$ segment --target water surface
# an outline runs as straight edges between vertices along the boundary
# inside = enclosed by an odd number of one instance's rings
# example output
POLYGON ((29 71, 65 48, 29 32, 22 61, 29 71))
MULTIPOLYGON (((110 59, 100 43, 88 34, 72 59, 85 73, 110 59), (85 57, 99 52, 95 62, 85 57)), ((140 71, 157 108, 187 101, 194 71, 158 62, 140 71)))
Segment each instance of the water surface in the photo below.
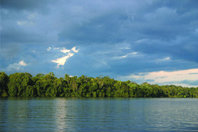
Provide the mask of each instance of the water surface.
POLYGON ((49 98, 35 98, 31 99, 11 98, 6 99, 0 99, 0 131, 4 132, 9 131, 17 131, 21 132, 30 131, 34 132, 37 131, 49 131, 47 132, 55 131, 62 132, 60 131, 71 132, 130 132, 134 131, 141 132, 152 132, 157 131, 166 132, 183 131, 188 132, 192 131, 197 132, 198 130, 198 99, 169 98, 149 98, 145 99, 141 98, 137 99, 132 98, 128 99, 124 98, 116 98, 94 99, 79 99, 57 98, 47 99, 49 98))

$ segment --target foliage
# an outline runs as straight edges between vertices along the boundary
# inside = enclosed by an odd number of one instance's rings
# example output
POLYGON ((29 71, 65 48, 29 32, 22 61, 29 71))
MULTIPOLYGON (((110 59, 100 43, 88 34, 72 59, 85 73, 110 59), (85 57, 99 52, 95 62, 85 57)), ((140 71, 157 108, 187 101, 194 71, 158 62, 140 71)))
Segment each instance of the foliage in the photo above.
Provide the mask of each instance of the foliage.
POLYGON ((165 85, 161 86, 157 85, 152 85, 147 83, 139 84, 129 81, 118 81, 110 78, 106 76, 104 77, 97 77, 95 78, 91 77, 87 77, 83 75, 79 77, 75 76, 71 77, 66 73, 64 78, 57 78, 53 73, 45 74, 47 75, 42 74, 38 74, 32 78, 32 75, 28 73, 15 73, 8 76, 4 72, 0 72, 0 96, 30 97, 179 97, 186 98, 191 97, 198 98, 198 88, 187 88, 179 86, 169 85, 165 85))
POLYGON ((15 74, 11 74, 9 77, 8 86, 8 92, 9 96, 23 96, 21 97, 29 96, 33 96, 34 92, 33 86, 34 84, 32 80, 32 75, 28 73, 13 73, 15 74))
POLYGON ((8 81, 8 77, 4 72, 0 72, 0 96, 7 96, 8 89, 7 86, 8 81))

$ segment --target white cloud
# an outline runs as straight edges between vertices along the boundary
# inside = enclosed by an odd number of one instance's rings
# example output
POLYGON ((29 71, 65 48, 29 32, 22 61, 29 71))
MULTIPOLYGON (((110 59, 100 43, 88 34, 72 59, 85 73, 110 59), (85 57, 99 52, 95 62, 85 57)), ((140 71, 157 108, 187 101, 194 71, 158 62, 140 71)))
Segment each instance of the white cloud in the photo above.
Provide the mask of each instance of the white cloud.
POLYGON ((132 52, 128 54, 135 55, 139 52, 132 52))
POLYGON ((166 57, 164 58, 156 60, 159 61, 168 61, 172 59, 170 57, 166 57))
POLYGON ((145 38, 141 39, 140 39, 134 42, 138 44, 148 42, 149 40, 145 38))
POLYGON ((80 50, 75 49, 77 48, 75 47, 74 47, 71 49, 67 49, 64 47, 62 48, 58 47, 54 47, 52 46, 51 48, 51 46, 47 48, 47 51, 56 50, 54 51, 58 50, 63 53, 69 53, 71 50, 76 53, 80 50))
POLYGON ((17 21, 17 25, 21 26, 27 24, 27 21, 17 21))
POLYGON ((48 46, 47 51, 49 51, 53 48, 51 47, 49 47, 48 46))
POLYGON ((117 58, 121 59, 125 58, 129 55, 122 55, 124 56, 120 56, 117 58))
POLYGON ((195 31, 195 33, 198 33, 198 28, 196 28, 195 31))
MULTIPOLYGON (((187 84, 179 82, 178 83, 176 82, 173 84, 177 86, 190 87, 198 87, 198 86, 189 84, 187 84)), ((165 83, 165 85, 166 85, 166 84, 165 83)))
POLYGON ((18 63, 20 66, 27 66, 27 65, 23 60, 18 63))
MULTIPOLYGON (((49 46, 47 49, 47 51, 55 50, 59 50, 60 48, 59 47, 55 47, 51 46, 53 47, 49 46)), ((65 49, 64 47, 63 49, 65 49)))
POLYGON ((62 53, 67 53, 71 51, 72 50, 69 50, 65 48, 64 48, 60 50, 62 53))
POLYGON ((35 23, 32 21, 26 21, 20 20, 15 23, 18 23, 16 24, 20 26, 29 25, 33 25, 35 23))
POLYGON ((36 18, 36 14, 34 13, 32 13, 28 15, 25 20, 19 20, 15 23, 18 23, 16 24, 20 26, 29 25, 33 25, 34 24, 34 20, 33 22, 34 18, 36 18))
POLYGON ((56 63, 57 63, 57 68, 59 68, 62 64, 62 66, 65 65, 65 64, 69 58, 71 58, 74 54, 78 53, 79 49, 77 51, 76 47, 70 48, 72 49, 66 49, 65 47, 59 48, 61 47, 48 47, 47 51, 48 50, 51 50, 52 49, 56 51, 56 55, 58 50, 59 53, 57 53, 59 54, 62 55, 62 53, 67 54, 68 55, 65 55, 56 59, 51 60, 51 62, 56 63), (61 51, 61 54, 60 54, 60 53, 61 51))
POLYGON ((121 47, 120 49, 128 50, 132 48, 129 47, 121 47))
POLYGON ((32 53, 36 53, 36 50, 32 50, 32 53))
POLYGON ((121 79, 128 80, 135 80, 143 82, 146 82, 144 81, 154 84, 172 84, 186 86, 190 86, 190 85, 182 83, 179 82, 186 81, 198 81, 198 69, 189 69, 187 70, 169 71, 163 71, 149 72, 134 74, 132 74, 128 76, 124 76, 120 77, 121 79))
POLYGON ((79 51, 79 48, 77 51, 76 47, 73 47, 71 50, 76 53, 80 52, 79 51))
POLYGON ((27 66, 27 63, 22 60, 17 63, 15 63, 8 65, 8 66, 6 70, 10 71, 15 70, 19 70, 23 67, 27 66))
POLYGON ((54 60, 52 60, 52 62, 57 63, 57 67, 58 69, 60 65, 64 65, 68 59, 74 55, 73 53, 68 53, 68 55, 58 58, 54 60))
POLYGON ((114 59, 123 59, 128 57, 132 55, 133 56, 138 54, 138 52, 132 52, 128 53, 122 56, 118 56, 112 58, 114 59))

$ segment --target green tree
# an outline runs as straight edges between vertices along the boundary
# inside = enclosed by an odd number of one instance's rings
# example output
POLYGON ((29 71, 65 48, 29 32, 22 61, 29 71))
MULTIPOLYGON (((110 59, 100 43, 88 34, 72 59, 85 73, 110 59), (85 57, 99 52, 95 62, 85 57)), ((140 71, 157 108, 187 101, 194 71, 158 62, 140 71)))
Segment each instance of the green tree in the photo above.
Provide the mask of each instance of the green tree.
POLYGON ((97 77, 95 78, 91 77, 87 77, 83 75, 80 77, 76 76, 72 77, 67 74, 66 73, 64 78, 59 78, 55 77, 54 73, 51 72, 47 74, 38 74, 32 78, 32 75, 28 73, 15 73, 8 76, 3 72, 0 72, 0 96, 6 96, 29 97, 34 97, 32 96, 39 97, 180 97, 185 98, 190 97, 194 97, 198 98, 198 88, 187 88, 179 86, 171 85, 165 85, 161 86, 157 85, 152 85, 147 83, 139 84, 129 81, 118 81, 111 78, 107 76, 103 77, 97 77))
POLYGON ((8 94, 8 86, 7 88, 8 79, 9 79, 6 73, 4 72, 0 72, 0 96, 8 96, 7 92, 8 94))
POLYGON ((9 96, 26 96, 26 93, 34 93, 29 96, 34 96, 33 94, 35 93, 32 91, 30 91, 34 89, 31 87, 33 85, 32 76, 31 74, 27 73, 16 73, 12 74, 9 76, 8 91, 9 96), (29 92, 26 92, 27 91, 29 92))

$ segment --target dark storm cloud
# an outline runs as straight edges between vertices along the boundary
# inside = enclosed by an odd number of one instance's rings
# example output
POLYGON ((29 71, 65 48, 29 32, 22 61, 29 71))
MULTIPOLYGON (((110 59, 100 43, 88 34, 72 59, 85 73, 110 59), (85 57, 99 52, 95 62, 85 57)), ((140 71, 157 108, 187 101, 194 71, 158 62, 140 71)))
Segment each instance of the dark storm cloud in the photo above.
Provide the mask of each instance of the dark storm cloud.
MULTIPOLYGON (((124 3, 120 4, 121 9, 114 6, 116 5, 108 5, 112 6, 112 10, 106 13, 102 13, 99 15, 94 16, 90 18, 88 17, 86 22, 79 20, 79 24, 75 24, 75 22, 69 27, 66 26, 64 30, 59 33, 60 40, 71 40, 76 41, 97 43, 106 42, 110 42, 127 41, 132 43, 134 39, 135 40, 143 38, 151 38, 162 41, 167 40, 173 40, 177 38, 175 37, 188 35, 192 33, 195 27, 196 28, 198 16, 197 17, 198 11, 189 6, 195 7, 193 4, 186 4, 190 2, 185 1, 181 1, 182 4, 179 4, 180 8, 176 7, 178 6, 173 1, 173 5, 169 7, 167 2, 162 2, 160 3, 157 1, 152 2, 154 3, 146 4, 141 3, 139 6, 141 6, 134 11, 131 7, 127 7, 124 3), (185 4, 189 5, 188 10, 185 12, 177 11, 182 9, 186 6, 185 4)), ((93 10, 88 8, 83 10, 88 10, 86 15, 89 16, 93 10)), ((92 6, 96 6, 96 10, 98 7, 95 5, 92 6)), ((99 11, 103 11, 101 8, 99 11)), ((86 4, 83 5, 86 6, 86 4)), ((72 21, 72 19, 69 20, 72 21)))
POLYGON ((176 40, 165 41, 159 40, 155 40, 149 39, 141 42, 135 45, 134 46, 135 49, 139 51, 143 52, 147 54, 158 54, 170 56, 176 59, 182 59, 186 60, 193 61, 197 62, 198 55, 197 53, 198 49, 197 42, 198 40, 196 36, 191 35, 191 37, 185 37, 185 36, 174 39, 176 40))
MULTIPOLYGON (((192 61, 197 61, 198 56, 197 51, 197 44, 198 38, 196 37, 197 33, 196 31, 198 23, 198 9, 196 5, 197 1, 182 0, 181 2, 175 1, 153 1, 149 3, 140 3, 138 8, 134 10, 129 6, 125 4, 121 3, 119 9, 114 5, 108 4, 113 8, 109 12, 100 14, 100 15, 92 17, 86 21, 84 21, 80 24, 73 23, 73 25, 69 27, 65 27, 65 29, 59 33, 59 40, 63 41, 68 40, 80 42, 80 44, 91 44, 95 43, 99 44, 104 43, 113 44, 121 42, 126 42, 130 43, 132 48, 147 54, 155 54, 168 55, 174 58, 187 60, 192 61), (138 40, 147 40, 140 43, 136 43, 138 40)), ((91 11, 94 11, 92 7, 87 14, 89 16, 91 11)), ((94 6, 96 9, 101 7, 94 6)), ((86 2, 85 4, 82 6, 86 6, 86 2)), ((100 9, 101 12, 104 10, 100 9)))
MULTIPOLYGON (((31 71, 38 69, 42 72, 42 67, 49 66, 48 62, 42 62, 43 58, 51 62, 53 55, 49 56, 42 52, 38 52, 32 53, 32 48, 36 51, 46 50, 49 46, 70 48, 74 46, 78 47, 81 51, 77 55, 71 58, 66 64, 65 69, 55 69, 54 71, 61 74, 63 70, 73 75, 79 75, 83 74, 91 76, 96 76, 100 73, 114 77, 121 75, 126 75, 132 73, 163 70, 171 70, 197 68, 198 66, 198 15, 198 0, 144 0, 128 0, 124 1, 120 0, 81 0, 83 1, 75 0, 38 0, 0 0, 1 4, 1 19, 0 30, 1 40, 0 59, 2 63, 0 66, 5 66, 10 63, 14 63, 14 59, 18 61, 29 53, 28 61, 32 61, 40 67, 28 65, 31 71), (137 55, 129 54, 137 51, 137 55)), ((44 72, 53 70, 53 64, 46 68, 44 72)))
POLYGON ((65 40, 69 39, 70 40, 79 41, 83 43, 85 42, 92 43, 98 43, 111 42, 117 43, 121 41, 123 41, 129 36, 123 36, 122 32, 119 30, 122 30, 123 22, 129 18, 124 14, 116 13, 114 12, 113 14, 109 14, 98 17, 93 19, 88 22, 83 24, 84 25, 79 25, 75 26, 68 30, 67 29, 59 34, 61 35, 59 36, 61 40, 65 40))
POLYGON ((3 28, 2 32, 3 32, 1 36, 2 37, 1 42, 2 43, 27 43, 25 44, 39 42, 44 42, 43 38, 40 36, 38 35, 40 34, 25 31, 22 29, 14 27, 9 27, 5 29, 3 28))
POLYGON ((198 1, 196 0, 180 0, 179 2, 176 0, 164 0, 162 1, 156 0, 154 4, 156 7, 165 6, 172 8, 178 9, 177 10, 177 12, 182 13, 183 13, 190 10, 196 10, 197 8, 198 1))
POLYGON ((1 8, 9 9, 20 10, 33 10, 38 9, 44 7, 50 2, 53 0, 38 0, 40 1, 36 0, 0 0, 1 8))

